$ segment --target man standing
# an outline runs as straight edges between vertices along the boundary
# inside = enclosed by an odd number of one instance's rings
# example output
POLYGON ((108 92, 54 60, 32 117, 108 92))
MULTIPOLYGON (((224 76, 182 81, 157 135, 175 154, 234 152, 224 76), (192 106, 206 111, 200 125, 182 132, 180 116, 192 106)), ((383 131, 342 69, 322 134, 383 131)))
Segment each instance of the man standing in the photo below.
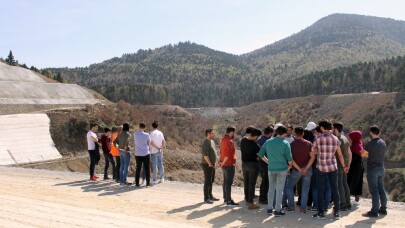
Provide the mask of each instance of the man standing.
MULTIPOLYGON (((120 172, 120 159, 119 148, 116 147, 114 143, 112 143, 111 148, 111 154, 115 157, 116 169, 114 170, 115 176, 115 181, 118 182, 120 181, 119 170, 120 172)), ((117 128, 113 128, 113 132, 114 132, 112 136, 112 141, 114 142, 115 140, 122 131, 122 126, 121 126, 117 128)))
POLYGON ((384 185, 384 180, 385 172, 384 161, 387 147, 385 141, 380 138, 381 131, 378 126, 372 126, 370 129, 370 135, 372 139, 365 147, 365 151, 362 152, 362 157, 368 157, 367 164, 367 179, 369 188, 372 198, 372 207, 370 211, 362 215, 368 217, 378 217, 378 215, 387 215, 387 194, 384 185))
POLYGON ((215 134, 214 130, 210 128, 205 131, 205 136, 207 137, 203 140, 202 145, 202 161, 201 163, 204 174, 204 202, 208 204, 212 204, 214 200, 215 201, 219 201, 219 199, 215 198, 212 194, 212 187, 215 177, 215 167, 217 155, 216 156, 215 144, 213 140, 215 138, 215 134))
MULTIPOLYGON (((338 167, 338 186, 340 198, 340 210, 342 211, 346 211, 350 209, 351 209, 350 198, 350 190, 347 179, 347 174, 343 169, 343 168, 339 162, 337 163, 338 167)), ((352 157, 352 153, 351 153, 349 140, 343 135, 342 134, 343 128, 343 124, 339 122, 333 124, 333 133, 340 141, 340 147, 345 163, 347 167, 350 167, 352 157)))
POLYGON ((122 131, 118 136, 113 142, 114 144, 118 144, 119 151, 120 155, 120 168, 119 172, 120 180, 120 185, 131 185, 127 181, 128 170, 130 162, 130 150, 129 143, 131 136, 129 132, 129 124, 124 122, 122 131))
POLYGON ((220 166, 222 167, 223 177, 223 195, 226 206, 238 206, 239 204, 234 202, 231 196, 231 190, 234 178, 235 173, 236 157, 236 149, 233 140, 235 133, 235 127, 229 126, 226 130, 226 135, 221 139, 220 154, 220 166))
POLYGON ((282 192, 284 188, 285 183, 288 169, 292 166, 292 158, 290 146, 288 142, 284 140, 287 132, 287 128, 283 126, 278 126, 276 130, 277 136, 267 140, 260 150, 259 157, 265 161, 268 165, 269 186, 268 197, 268 207, 267 214, 272 216, 273 212, 273 202, 275 197, 276 199, 275 210, 274 215, 277 217, 285 215, 285 213, 281 211, 282 192), (264 156, 267 155, 267 158, 264 156))
MULTIPOLYGON (((259 170, 262 180, 260 186, 259 203, 267 205, 268 203, 267 197, 269 188, 268 169, 268 164, 261 159, 260 158, 258 162, 259 164, 259 170)), ((274 132, 274 130, 272 126, 267 126, 264 130, 263 134, 257 141, 258 144, 261 148, 267 140, 270 139, 274 132)))
POLYGON ((105 132, 102 136, 100 142, 101 140, 101 142, 103 153, 105 160, 104 179, 105 180, 111 179, 108 177, 108 173, 109 163, 113 164, 112 165, 112 169, 113 179, 115 179, 115 162, 112 154, 111 153, 111 131, 109 128, 105 128, 104 131, 105 132))
POLYGON ((260 150, 260 146, 258 145, 256 141, 261 134, 262 134, 260 130, 253 128, 248 136, 242 139, 240 145, 242 161, 242 169, 244 181, 244 191, 246 204, 249 210, 261 208, 253 202, 254 197, 255 193, 255 188, 258 174, 259 170, 258 163, 258 157, 257 155, 260 150))
POLYGON ((151 142, 151 148, 150 153, 151 151, 152 166, 153 174, 152 183, 157 183, 157 173, 159 169, 160 177, 160 183, 164 183, 164 173, 163 152, 163 148, 165 148, 165 139, 163 133, 159 130, 158 129, 158 125, 159 127, 157 120, 152 123, 153 130, 150 134, 151 142))
POLYGON ((294 168, 287 178, 287 182, 285 187, 285 191, 287 195, 288 201, 288 211, 295 211, 294 198, 294 187, 301 178, 302 180, 301 192, 302 194, 300 204, 300 213, 306 213, 306 209, 308 198, 311 181, 312 173, 312 164, 315 159, 315 155, 312 151, 312 143, 304 139, 303 140, 304 130, 302 127, 297 127, 294 129, 296 138, 290 145, 292 154, 294 168))
POLYGON ((149 134, 145 132, 146 124, 142 122, 139 125, 139 129, 134 135, 135 151, 136 165, 135 186, 139 188, 139 181, 142 165, 144 166, 146 173, 146 186, 149 187, 150 185, 150 166, 149 168, 150 160, 150 154, 149 149, 151 141, 150 135, 149 134))
POLYGON ((338 138, 331 134, 332 128, 332 123, 326 120, 324 120, 319 122, 319 126, 322 134, 316 138, 312 148, 313 152, 317 155, 317 163, 316 168, 318 169, 317 176, 317 183, 318 213, 314 214, 312 218, 325 219, 324 207, 321 205, 324 205, 324 198, 326 182, 329 178, 334 204, 334 219, 340 219, 339 208, 340 210, 339 200, 337 169, 337 163, 335 153, 337 152, 338 157, 345 172, 347 173, 349 168, 345 163, 341 151, 340 146, 340 142, 338 138))
POLYGON ((98 139, 96 134, 95 133, 98 129, 98 125, 94 123, 93 123, 91 124, 90 125, 90 130, 87 134, 88 151, 90 159, 90 164, 89 168, 90 174, 90 180, 94 180, 93 181, 97 180, 98 176, 95 176, 94 173, 96 163, 97 155, 96 153, 100 153, 96 150, 96 143, 98 143, 98 139))

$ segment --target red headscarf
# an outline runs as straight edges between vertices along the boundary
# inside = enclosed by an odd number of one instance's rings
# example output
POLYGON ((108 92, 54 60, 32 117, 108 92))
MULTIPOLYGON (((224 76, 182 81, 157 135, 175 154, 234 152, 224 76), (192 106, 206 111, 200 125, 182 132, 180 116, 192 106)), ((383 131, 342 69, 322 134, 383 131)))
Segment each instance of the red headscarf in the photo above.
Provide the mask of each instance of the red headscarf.
POLYGON ((363 150, 363 144, 361 140, 362 138, 362 133, 359 131, 353 131, 348 134, 349 137, 352 142, 350 148, 353 154, 354 153, 358 155, 361 155, 361 151, 363 150))

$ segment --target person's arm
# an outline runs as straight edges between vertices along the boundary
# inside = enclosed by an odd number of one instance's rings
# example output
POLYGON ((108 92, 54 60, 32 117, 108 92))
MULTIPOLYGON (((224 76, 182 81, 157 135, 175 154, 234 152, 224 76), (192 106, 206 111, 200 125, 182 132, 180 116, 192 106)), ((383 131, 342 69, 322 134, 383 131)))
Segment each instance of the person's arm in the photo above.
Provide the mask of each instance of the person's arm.
MULTIPOLYGON (((97 137, 93 136, 93 135, 92 133, 91 138, 92 140, 97 143, 99 141, 97 137)), ((94 134, 95 134, 95 133, 94 132, 94 134)))
POLYGON ((210 161, 209 156, 204 155, 204 159, 207 163, 209 167, 213 167, 214 166, 212 162, 210 161))
POLYGON ((344 160, 340 146, 338 146, 336 152, 338 156, 338 158, 342 167, 346 173, 348 173, 348 169, 349 169, 346 165, 344 161, 344 160))
POLYGON ((348 147, 348 152, 347 150, 348 154, 348 166, 350 169, 350 167, 352 160, 352 153, 350 147, 348 147))
POLYGON ((293 160, 292 161, 292 166, 300 172, 302 171, 301 168, 302 167, 299 167, 297 163, 293 160))
POLYGON ((269 162, 267 157, 265 156, 266 152, 265 148, 265 144, 264 143, 260 149, 260 150, 258 154, 259 158, 261 158, 264 162, 268 164, 268 162, 269 162))

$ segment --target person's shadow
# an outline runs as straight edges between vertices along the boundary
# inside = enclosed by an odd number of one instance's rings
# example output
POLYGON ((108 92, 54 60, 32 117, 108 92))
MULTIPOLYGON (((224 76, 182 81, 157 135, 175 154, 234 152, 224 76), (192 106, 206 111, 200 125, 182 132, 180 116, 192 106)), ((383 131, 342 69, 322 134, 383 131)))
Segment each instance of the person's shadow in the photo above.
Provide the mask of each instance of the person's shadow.
POLYGON ((198 203, 191 205, 186 206, 174 209, 171 210, 166 213, 170 214, 174 214, 179 213, 190 210, 193 210, 203 205, 204 203, 205 202, 201 202, 199 203, 198 203))

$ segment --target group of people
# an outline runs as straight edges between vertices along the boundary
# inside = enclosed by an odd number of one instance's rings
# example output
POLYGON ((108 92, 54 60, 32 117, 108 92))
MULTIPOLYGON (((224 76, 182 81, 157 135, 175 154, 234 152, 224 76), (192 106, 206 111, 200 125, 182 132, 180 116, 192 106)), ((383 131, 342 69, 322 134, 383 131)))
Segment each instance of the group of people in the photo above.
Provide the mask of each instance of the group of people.
MULTIPOLYGON (((252 126, 248 127, 240 144, 245 201, 247 208, 252 210, 260 208, 259 204, 254 203, 256 184, 259 173, 262 179, 258 200, 260 204, 267 204, 267 214, 276 216, 276 217, 285 215, 285 211, 295 211, 295 205, 299 206, 300 213, 304 213, 308 210, 316 212, 312 217, 324 220, 332 198, 333 206, 333 214, 335 219, 341 219, 340 211, 352 210, 351 195, 355 196, 355 202, 357 204, 362 193, 363 177, 363 158, 367 159, 367 180, 372 199, 372 210, 362 215, 368 217, 376 217, 387 214, 387 199, 383 181, 385 173, 384 158, 386 151, 386 144, 380 137, 381 132, 378 126, 370 127, 369 132, 372 139, 365 147, 362 143, 362 133, 358 131, 353 131, 346 135, 343 132, 343 124, 339 122, 332 123, 327 120, 323 120, 317 125, 313 122, 308 123, 306 128, 279 124, 267 127, 262 131, 252 126), (295 191, 298 195, 298 203, 294 201, 295 191)), ((230 126, 220 141, 219 150, 219 162, 217 158, 214 129, 207 129, 202 144, 202 168, 204 172, 204 203, 211 204, 220 200, 212 195, 212 190, 216 166, 221 167, 223 175, 223 198, 226 206, 239 206, 232 198, 231 193, 237 159, 234 139, 236 128, 230 126)))
POLYGON ((104 176, 104 180, 110 179, 108 175, 109 166, 110 162, 112 166, 112 178, 121 185, 133 185, 138 187, 146 181, 146 186, 164 182, 164 174, 163 151, 165 149, 166 143, 163 133, 158 129, 159 125, 157 121, 153 121, 152 126, 153 130, 149 133, 146 132, 146 123, 139 123, 139 130, 134 132, 132 136, 129 132, 129 124, 125 122, 122 126, 111 129, 105 127, 104 133, 99 140, 96 133, 99 127, 97 124, 90 124, 90 130, 87 134, 88 151, 90 158, 90 180, 95 181, 99 178, 95 173, 95 166, 100 158, 99 148, 100 144, 105 159, 104 176), (131 147, 133 146, 133 153, 135 157, 136 164, 135 179, 133 183, 127 181, 131 157, 131 147), (152 181, 150 178, 150 162, 152 165, 152 181), (140 185, 141 173, 143 169, 142 181, 140 185), (160 179, 157 175, 159 171, 160 179))

